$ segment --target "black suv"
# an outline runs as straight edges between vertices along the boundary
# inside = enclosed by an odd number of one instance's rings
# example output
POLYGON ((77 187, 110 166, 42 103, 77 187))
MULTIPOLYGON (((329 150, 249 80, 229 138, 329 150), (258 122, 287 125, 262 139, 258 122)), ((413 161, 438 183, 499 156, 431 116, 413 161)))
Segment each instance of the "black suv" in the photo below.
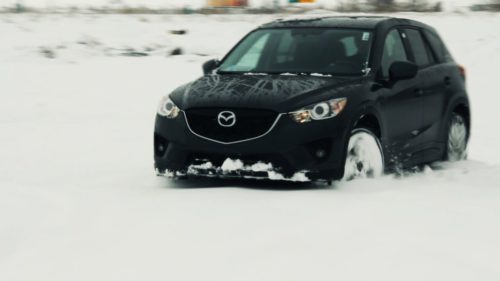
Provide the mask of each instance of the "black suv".
POLYGON ((376 176, 391 170, 410 167, 439 160, 459 160, 465 158, 470 129, 470 111, 465 85, 465 71, 453 59, 435 30, 431 27, 413 20, 383 17, 324 17, 311 19, 279 20, 261 26, 248 34, 220 61, 212 60, 202 65, 205 75, 194 81, 180 87, 162 99, 158 109, 154 138, 154 158, 158 175, 260 178, 301 181, 347 179, 376 176))

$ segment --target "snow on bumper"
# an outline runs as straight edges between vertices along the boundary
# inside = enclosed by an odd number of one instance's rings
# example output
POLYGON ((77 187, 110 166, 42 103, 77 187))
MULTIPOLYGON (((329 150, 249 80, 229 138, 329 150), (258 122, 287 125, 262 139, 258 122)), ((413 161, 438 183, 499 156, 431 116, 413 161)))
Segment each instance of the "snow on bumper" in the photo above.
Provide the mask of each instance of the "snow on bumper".
POLYGON ((234 177, 252 179, 263 179, 287 181, 298 182, 307 182, 312 181, 306 175, 308 171, 301 171, 295 172, 292 176, 288 177, 276 170, 271 163, 265 163, 260 161, 250 165, 245 165, 240 159, 235 159, 227 158, 220 167, 215 166, 209 161, 198 164, 193 164, 189 166, 185 172, 166 170, 163 173, 156 169, 157 175, 171 178, 175 178, 179 176, 193 176, 212 177, 229 178, 234 177))

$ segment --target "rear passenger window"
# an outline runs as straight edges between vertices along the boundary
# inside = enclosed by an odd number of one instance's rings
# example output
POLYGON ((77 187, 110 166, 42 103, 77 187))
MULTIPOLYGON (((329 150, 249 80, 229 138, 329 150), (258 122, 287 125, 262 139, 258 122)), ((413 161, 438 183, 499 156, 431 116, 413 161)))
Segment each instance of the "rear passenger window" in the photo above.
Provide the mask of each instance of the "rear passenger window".
POLYGON ((419 30, 413 29, 405 29, 405 33, 406 35, 414 55, 415 63, 419 66, 425 66, 430 65, 433 61, 432 53, 427 45, 424 41, 422 36, 419 30))
POLYGON ((385 78, 389 77, 389 69, 392 63, 396 61, 408 61, 408 59, 399 31, 395 29, 395 30, 390 31, 385 40, 381 63, 381 67, 382 73, 385 78))
POLYGON ((441 62, 446 62, 451 61, 453 60, 451 56, 441 39, 436 35, 426 30, 424 30, 425 37, 426 37, 432 48, 433 49, 438 61, 441 62))

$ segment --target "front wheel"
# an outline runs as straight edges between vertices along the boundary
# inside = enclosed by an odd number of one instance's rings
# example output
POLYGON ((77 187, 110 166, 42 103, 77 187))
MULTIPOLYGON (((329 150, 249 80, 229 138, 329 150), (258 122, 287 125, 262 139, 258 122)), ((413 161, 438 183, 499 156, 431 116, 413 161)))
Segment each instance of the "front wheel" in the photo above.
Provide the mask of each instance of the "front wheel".
POLYGON ((349 141, 347 150, 343 180, 350 180, 358 178, 370 178, 380 176, 384 173, 384 161, 380 141, 369 129, 361 128, 357 128, 352 131, 349 141))

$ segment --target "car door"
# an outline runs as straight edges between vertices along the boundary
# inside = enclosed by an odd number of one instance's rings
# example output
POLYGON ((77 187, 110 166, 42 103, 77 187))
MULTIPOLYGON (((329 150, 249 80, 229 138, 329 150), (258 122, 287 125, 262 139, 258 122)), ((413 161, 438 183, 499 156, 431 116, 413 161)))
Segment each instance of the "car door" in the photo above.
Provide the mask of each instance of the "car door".
POLYGON ((397 81, 389 81, 389 69, 392 63, 396 61, 410 61, 410 57, 403 41, 402 33, 397 29, 392 29, 386 36, 380 62, 379 76, 384 80, 388 81, 387 85, 378 89, 380 112, 384 126, 383 141, 387 155, 388 165, 392 164, 406 166, 413 164, 413 153, 420 143, 417 137, 422 124, 422 109, 416 79, 409 79, 397 81))
POLYGON ((431 50, 420 29, 414 28, 406 28, 402 30, 402 35, 407 46, 410 52, 410 58, 419 68, 418 75, 414 78, 418 81, 417 92, 421 105, 421 124, 417 130, 417 138, 419 143, 415 153, 419 158, 416 162, 425 162, 434 160, 432 154, 439 154, 439 147, 436 143, 436 136, 440 127, 440 121, 445 102, 446 82, 444 70, 439 64, 436 64, 436 60, 431 50))

